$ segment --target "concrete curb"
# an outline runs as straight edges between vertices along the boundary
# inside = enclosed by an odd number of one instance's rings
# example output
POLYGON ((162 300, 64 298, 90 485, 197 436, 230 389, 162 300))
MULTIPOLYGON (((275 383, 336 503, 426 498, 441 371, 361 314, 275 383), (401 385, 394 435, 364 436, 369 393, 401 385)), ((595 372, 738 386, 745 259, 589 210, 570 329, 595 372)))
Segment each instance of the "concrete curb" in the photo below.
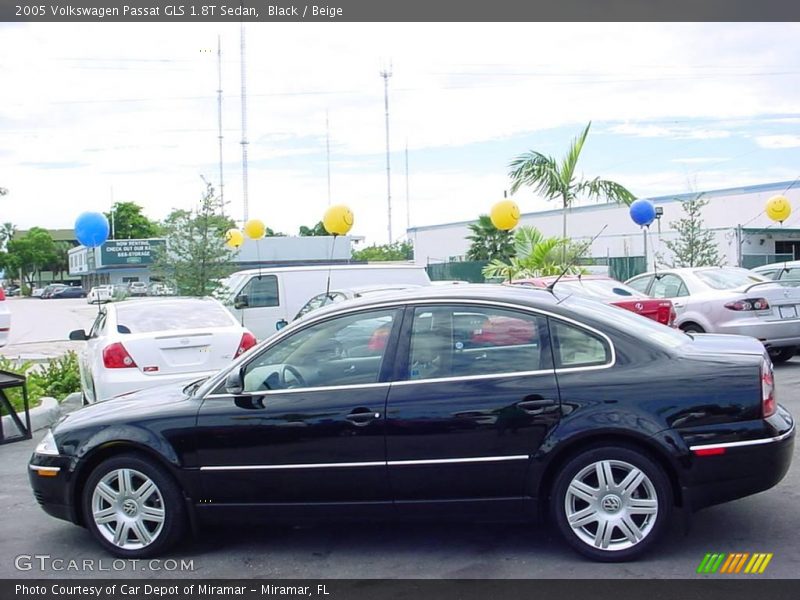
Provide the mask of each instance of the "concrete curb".
MULTIPOLYGON (((81 407, 81 395, 79 392, 71 394, 64 399, 61 404, 54 398, 50 397, 42 397, 40 405, 30 410, 30 417, 31 433, 52 426, 60 417, 60 416, 81 407)), ((18 433, 17 428, 11 417, 9 415, 2 417, 2 424, 3 430, 6 435, 14 436, 18 433)), ((25 422, 24 413, 18 413, 18 416, 23 423, 25 422)))

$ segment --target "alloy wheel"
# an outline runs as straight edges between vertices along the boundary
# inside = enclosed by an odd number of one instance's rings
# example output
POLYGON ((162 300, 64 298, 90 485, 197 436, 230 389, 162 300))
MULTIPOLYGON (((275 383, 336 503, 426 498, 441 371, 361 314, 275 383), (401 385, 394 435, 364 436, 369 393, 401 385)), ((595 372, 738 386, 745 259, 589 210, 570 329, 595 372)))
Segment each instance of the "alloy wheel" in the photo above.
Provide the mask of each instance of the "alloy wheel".
POLYGON ((643 541, 652 531, 657 520, 659 509, 658 498, 654 484, 642 470, 627 462, 620 460, 601 460, 590 464, 579 471, 569 483, 564 498, 564 507, 566 519, 574 534, 584 543, 598 550, 611 552, 630 549, 643 541))

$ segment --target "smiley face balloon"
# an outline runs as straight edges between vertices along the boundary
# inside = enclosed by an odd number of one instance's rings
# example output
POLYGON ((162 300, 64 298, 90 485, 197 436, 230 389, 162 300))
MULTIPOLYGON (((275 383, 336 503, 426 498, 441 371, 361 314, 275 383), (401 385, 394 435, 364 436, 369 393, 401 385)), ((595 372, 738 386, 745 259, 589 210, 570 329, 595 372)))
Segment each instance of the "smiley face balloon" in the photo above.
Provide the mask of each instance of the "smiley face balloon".
POLYGON ((237 248, 241 246, 244 240, 242 232, 237 229, 233 228, 228 230, 225 235, 226 243, 230 248, 237 248))
POLYGON ((351 210, 345 205, 334 205, 327 209, 323 218, 323 225, 326 231, 332 235, 346 235, 352 227, 354 222, 354 216, 351 210))
POLYGON ((506 199, 496 203, 492 208, 490 214, 490 218, 493 225, 500 230, 507 231, 516 226, 520 218, 520 211, 518 206, 514 201, 506 199))
POLYGON ((782 223, 790 216, 792 209, 789 201, 784 195, 777 195, 770 198, 767 202, 765 210, 768 217, 772 220, 782 223))

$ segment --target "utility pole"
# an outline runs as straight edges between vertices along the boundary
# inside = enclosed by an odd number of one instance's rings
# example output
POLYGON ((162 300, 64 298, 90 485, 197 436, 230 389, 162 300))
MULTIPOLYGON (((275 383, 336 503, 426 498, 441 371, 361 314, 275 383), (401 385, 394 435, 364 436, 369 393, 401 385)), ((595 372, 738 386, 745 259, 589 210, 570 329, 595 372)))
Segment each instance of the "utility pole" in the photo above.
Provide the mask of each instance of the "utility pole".
POLYGON ((385 113, 386 143, 386 161, 387 183, 387 204, 388 220, 387 227, 389 244, 393 243, 392 226, 391 203, 391 183, 390 160, 389 114, 388 91, 388 80, 392 75, 391 62, 389 69, 381 69, 380 76, 384 79, 385 113))
POLYGON ((217 91, 218 97, 218 132, 219 154, 219 196, 224 212, 224 189, 223 166, 223 150, 222 105, 222 75, 221 42, 221 38, 218 34, 218 51, 217 55, 218 61, 218 87, 217 91))
POLYGON ((406 200, 406 206, 407 228, 407 232, 410 228, 410 205, 409 182, 409 174, 408 151, 408 142, 406 139, 405 152, 405 166, 406 200))
POLYGON ((245 24, 242 20, 240 31, 241 76, 241 118, 242 138, 241 142, 242 148, 242 166, 243 188, 243 222, 246 223, 249 219, 248 188, 248 173, 247 148, 248 144, 247 135, 247 113, 246 90, 246 53, 245 24))
POLYGON ((329 118, 328 111, 326 108, 326 145, 327 167, 327 185, 328 205, 331 206, 331 183, 330 160, 330 139, 329 118))

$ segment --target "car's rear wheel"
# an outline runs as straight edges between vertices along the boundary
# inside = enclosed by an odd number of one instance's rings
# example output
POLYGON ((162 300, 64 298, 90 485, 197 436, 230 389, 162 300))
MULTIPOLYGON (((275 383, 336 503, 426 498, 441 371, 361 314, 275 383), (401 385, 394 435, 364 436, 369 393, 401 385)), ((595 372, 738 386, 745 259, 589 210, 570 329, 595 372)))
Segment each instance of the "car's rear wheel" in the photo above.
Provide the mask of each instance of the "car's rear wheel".
POLYGON ((125 558, 144 558, 162 553, 180 539, 185 525, 185 516, 180 489, 171 477, 160 465, 134 454, 127 454, 111 458, 98 465, 90 475, 83 490, 83 509, 85 522, 96 539, 112 554, 125 558))
POLYGON ((770 358, 774 364, 780 364, 785 362, 791 359, 795 355, 797 351, 797 347, 782 347, 780 348, 772 348, 768 350, 770 358))
POLYGON ((700 326, 694 323, 687 323, 680 326, 681 330, 688 333, 705 333, 705 330, 700 326))
POLYGON ((556 478, 550 501, 552 514, 561 534, 574 549, 591 559, 610 562, 636 559, 653 545, 664 531, 671 514, 673 497, 669 479, 658 464, 642 453, 625 447, 603 446, 584 451, 566 464, 556 478))

